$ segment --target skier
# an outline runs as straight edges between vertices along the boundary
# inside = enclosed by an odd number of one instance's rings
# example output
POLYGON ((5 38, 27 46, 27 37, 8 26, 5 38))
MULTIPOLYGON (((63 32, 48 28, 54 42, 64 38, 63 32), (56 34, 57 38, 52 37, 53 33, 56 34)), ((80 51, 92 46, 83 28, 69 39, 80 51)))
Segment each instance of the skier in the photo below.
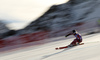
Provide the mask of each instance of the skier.
POLYGON ((82 37, 76 30, 72 30, 70 33, 65 36, 66 37, 70 35, 74 35, 76 38, 76 40, 75 38, 69 46, 72 47, 70 46, 75 46, 81 43, 82 41, 82 37))

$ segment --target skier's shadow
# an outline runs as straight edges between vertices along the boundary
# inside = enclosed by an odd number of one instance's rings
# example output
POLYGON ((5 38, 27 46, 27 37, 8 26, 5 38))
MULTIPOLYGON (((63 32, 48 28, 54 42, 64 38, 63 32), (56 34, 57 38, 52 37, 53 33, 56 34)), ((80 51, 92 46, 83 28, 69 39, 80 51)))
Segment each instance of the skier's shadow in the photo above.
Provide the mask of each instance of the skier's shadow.
POLYGON ((67 48, 59 52, 48 55, 44 56, 43 57, 42 59, 48 58, 48 57, 59 54, 63 52, 71 49, 75 47, 69 47, 71 48, 67 48))

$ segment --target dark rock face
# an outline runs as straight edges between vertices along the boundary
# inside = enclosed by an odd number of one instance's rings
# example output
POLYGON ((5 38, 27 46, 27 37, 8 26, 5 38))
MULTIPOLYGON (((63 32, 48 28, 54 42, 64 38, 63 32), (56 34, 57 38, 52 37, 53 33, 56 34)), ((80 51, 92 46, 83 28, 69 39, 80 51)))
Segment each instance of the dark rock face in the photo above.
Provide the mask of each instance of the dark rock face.
POLYGON ((0 21, 0 33, 3 33, 9 31, 9 28, 5 26, 7 25, 5 24, 4 23, 0 21))
POLYGON ((15 34, 18 32, 14 30, 10 30, 6 32, 1 34, 1 37, 2 39, 7 37, 15 35, 15 34))
POLYGON ((70 4, 75 5, 77 5, 88 1, 90 0, 70 0, 70 4))

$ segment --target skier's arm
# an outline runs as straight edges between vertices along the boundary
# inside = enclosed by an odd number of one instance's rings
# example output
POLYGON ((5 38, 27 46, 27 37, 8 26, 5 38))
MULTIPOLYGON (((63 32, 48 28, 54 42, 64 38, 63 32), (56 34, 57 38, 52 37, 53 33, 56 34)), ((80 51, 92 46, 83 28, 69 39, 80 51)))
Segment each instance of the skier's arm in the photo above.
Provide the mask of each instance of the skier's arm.
POLYGON ((64 36, 66 37, 70 35, 72 34, 68 34, 66 35, 64 36))

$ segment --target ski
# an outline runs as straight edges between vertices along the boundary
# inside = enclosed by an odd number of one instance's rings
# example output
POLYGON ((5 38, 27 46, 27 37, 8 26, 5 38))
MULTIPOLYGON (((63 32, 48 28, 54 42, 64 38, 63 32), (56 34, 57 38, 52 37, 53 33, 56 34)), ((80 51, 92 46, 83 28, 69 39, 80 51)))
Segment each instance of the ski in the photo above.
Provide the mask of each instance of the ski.
MULTIPOLYGON (((56 50, 63 49, 71 47, 75 47, 73 46, 68 46, 70 45, 62 47, 55 48, 56 50)), ((77 45, 74 46, 82 45, 85 43, 81 43, 77 45)))

